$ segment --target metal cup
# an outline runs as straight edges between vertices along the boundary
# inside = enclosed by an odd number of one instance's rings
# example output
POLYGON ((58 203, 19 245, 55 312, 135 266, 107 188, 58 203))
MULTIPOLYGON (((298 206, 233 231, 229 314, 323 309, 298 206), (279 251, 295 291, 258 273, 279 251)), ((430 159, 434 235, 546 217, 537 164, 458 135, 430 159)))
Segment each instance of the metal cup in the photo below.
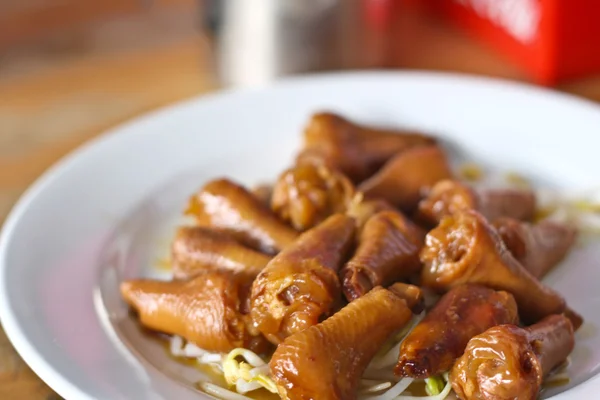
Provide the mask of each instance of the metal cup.
POLYGON ((217 71, 222 84, 240 86, 254 86, 263 84, 281 76, 332 68, 339 64, 336 43, 340 35, 339 24, 342 3, 356 3, 355 1, 341 0, 213 0, 204 2, 203 13, 205 17, 205 25, 215 33, 217 71))

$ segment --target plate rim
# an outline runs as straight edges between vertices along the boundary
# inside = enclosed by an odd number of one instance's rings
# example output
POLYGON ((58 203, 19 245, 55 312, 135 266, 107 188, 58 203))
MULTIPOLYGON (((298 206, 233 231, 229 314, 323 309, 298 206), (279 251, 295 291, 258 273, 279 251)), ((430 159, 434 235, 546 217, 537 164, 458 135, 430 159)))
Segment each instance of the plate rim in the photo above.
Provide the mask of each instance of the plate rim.
MULTIPOLYGON (((418 70, 369 70, 371 71, 333 72, 298 75, 273 81, 259 87, 243 88, 225 88, 179 101, 133 117, 125 122, 116 125, 79 145, 57 160, 29 185, 10 209, 0 231, 0 289, 6 287, 6 272, 10 269, 3 256, 9 250, 10 240, 22 217, 30 206, 51 184, 57 180, 80 159, 101 145, 121 140, 122 136, 134 134, 129 129, 135 126, 193 104, 209 103, 218 99, 245 95, 260 95, 269 91, 324 80, 339 80, 412 78, 416 80, 433 82, 437 81, 508 89, 513 92, 519 92, 540 97, 552 98, 558 101, 571 103, 579 107, 591 108, 600 113, 600 105, 593 101, 573 94, 557 91, 525 82, 520 82, 499 78, 451 72, 441 72, 418 70)), ((52 363, 37 352, 33 343, 27 340, 23 328, 18 322, 5 290, 0 290, 0 323, 7 337, 15 350, 32 371, 47 385, 58 394, 68 400, 72 398, 86 400, 96 400, 85 392, 55 369, 52 363)), ((569 400, 571 394, 578 389, 589 389, 592 385, 600 388, 600 372, 581 384, 551 398, 569 400)))

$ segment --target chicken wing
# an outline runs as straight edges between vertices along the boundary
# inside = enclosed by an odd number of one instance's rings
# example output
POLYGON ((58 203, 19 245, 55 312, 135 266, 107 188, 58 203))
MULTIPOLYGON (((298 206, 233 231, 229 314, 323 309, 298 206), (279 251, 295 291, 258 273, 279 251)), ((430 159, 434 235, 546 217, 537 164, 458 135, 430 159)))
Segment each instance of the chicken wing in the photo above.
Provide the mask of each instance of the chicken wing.
POLYGON ((396 211, 396 208, 391 205, 383 199, 365 199, 363 193, 357 192, 346 211, 346 214, 354 218, 357 225, 357 231, 361 232, 368 219, 377 213, 383 211, 396 211))
POLYGON ((471 339, 464 354, 455 364, 450 375, 451 384, 458 397, 463 400, 537 400, 544 376, 566 359, 574 347, 574 336, 573 327, 569 319, 561 315, 553 315, 530 327, 525 329, 512 325, 503 325, 494 327, 471 339))
POLYGON ((226 352, 238 347, 250 348, 259 352, 266 350, 268 342, 262 336, 249 334, 248 299, 250 282, 245 282, 226 273, 208 272, 189 281, 157 281, 141 279, 123 282, 120 289, 123 298, 139 315, 142 325, 150 329, 170 334, 178 335, 206 350, 217 352, 226 352))
POLYGON ((238 274, 246 275, 250 280, 255 278, 271 259, 271 257, 241 245, 225 233, 204 227, 197 226, 193 227, 179 227, 171 246, 171 257, 173 274, 176 279, 189 279, 206 272, 227 271, 238 274))
POLYGON ((274 188, 271 205, 272 209, 279 215, 281 219, 288 222, 297 230, 304 231, 316 225, 334 213, 344 213, 350 204, 355 192, 354 186, 346 176, 323 165, 304 164, 296 166, 285 171, 279 178, 274 188))
POLYGON ((274 258, 257 277, 253 284, 251 299, 251 314, 254 327, 268 338, 273 344, 278 344, 290 335, 316 324, 324 317, 329 316, 333 308, 341 299, 341 291, 337 273, 344 261, 353 243, 355 224, 353 218, 340 214, 336 214, 300 236, 295 243, 285 249, 274 258))
POLYGON ((512 189, 484 189, 476 190, 465 183, 449 180, 445 180, 437 183, 423 200, 418 205, 417 219, 434 227, 443 217, 458 211, 473 209, 478 211, 491 221, 501 217, 508 217, 520 220, 531 220, 535 214, 536 199, 532 191, 512 189))
MULTIPOLYGON (((549 315, 563 313, 566 309, 565 300, 557 292, 541 283, 534 277, 510 254, 496 230, 490 225, 482 215, 473 210, 466 210, 443 218, 438 227, 428 233, 425 243, 420 255, 421 260, 424 265, 421 278, 424 285, 440 292, 465 283, 474 283, 509 292, 514 296, 519 308, 519 314, 525 323, 534 323, 549 315)), ((582 322, 575 320, 576 315, 573 311, 573 323, 577 328, 582 322)))
POLYGON ((251 193, 263 204, 270 207, 272 195, 273 195, 273 186, 269 184, 260 184, 252 187, 251 193))
POLYGON ((210 182, 200 191, 191 198, 186 213, 196 218, 198 225, 212 227, 229 232, 239 241, 253 248, 269 254, 274 254, 287 246, 297 238, 297 232, 283 223, 274 215, 270 209, 263 204, 246 189, 226 179, 219 179, 210 182))
POLYGON ((509 218, 501 218, 493 222, 507 248, 518 261, 535 277, 540 279, 565 257, 573 245, 577 235, 577 230, 571 226, 551 221, 543 221, 533 225, 509 218))
MULTIPOLYGON (((359 299, 351 303, 323 322, 291 336, 278 346, 270 362, 270 367, 282 398, 290 400, 356 400, 358 393, 358 386, 363 372, 382 345, 395 333, 402 329, 412 318, 411 306, 414 300, 401 297, 396 291, 377 287, 359 299)), ((404 293, 404 287, 399 292, 404 293)))
POLYGON ((336 114, 325 112, 314 114, 304 132, 304 147, 297 159, 298 164, 309 164, 326 165, 334 169, 338 169, 355 182, 359 182, 367 178, 383 165, 392 156, 411 147, 426 145, 436 143, 433 138, 419 133, 399 130, 390 130, 361 126, 353 123, 336 114))
POLYGON ((479 285, 462 285, 454 288, 444 295, 434 307, 404 340, 400 348, 398 363, 395 369, 396 374, 402 376, 422 379, 448 371, 452 366, 455 360, 462 354, 470 339, 496 325, 510 323, 514 324, 518 323, 518 317, 517 306, 512 295, 506 292, 493 290, 479 285))
POLYGON ((352 301, 365 294, 375 286, 384 286, 405 279, 420 271, 419 249, 423 246, 424 232, 405 217, 397 211, 383 211, 372 216, 365 225, 360 235, 358 248, 353 256, 340 272, 344 293, 348 301, 352 301))
POLYGON ((362 191, 367 198, 381 198, 407 212, 415 211, 424 192, 439 181, 451 178, 452 173, 445 154, 442 149, 436 146, 428 146, 411 149, 394 156, 374 175, 359 185, 358 190, 362 191))

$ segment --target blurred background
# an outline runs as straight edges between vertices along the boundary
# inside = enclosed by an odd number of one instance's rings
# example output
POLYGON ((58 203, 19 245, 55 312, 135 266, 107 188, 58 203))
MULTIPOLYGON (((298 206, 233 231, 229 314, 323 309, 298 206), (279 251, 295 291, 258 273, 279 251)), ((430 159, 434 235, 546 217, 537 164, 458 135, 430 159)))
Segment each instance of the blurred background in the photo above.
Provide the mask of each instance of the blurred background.
MULTIPOLYGON (((85 141, 122 122, 160 106, 227 87, 258 86, 283 76, 322 71, 376 69, 419 69, 468 73, 528 82, 600 101, 600 12, 600 2, 592 0, 379 0, 0 0, 0 224, 23 190, 55 161, 85 141)), ((0 330, 0 399, 59 399, 21 361, 0 330)))

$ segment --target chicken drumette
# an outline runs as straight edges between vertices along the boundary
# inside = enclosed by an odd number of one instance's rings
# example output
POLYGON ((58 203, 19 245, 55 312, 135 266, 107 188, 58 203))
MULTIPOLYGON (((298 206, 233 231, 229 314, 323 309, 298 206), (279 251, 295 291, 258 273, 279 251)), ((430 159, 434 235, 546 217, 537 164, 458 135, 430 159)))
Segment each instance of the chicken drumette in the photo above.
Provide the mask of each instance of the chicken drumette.
POLYGON ((278 219, 272 211, 249 191, 243 187, 227 179, 219 179, 210 182, 191 198, 186 213, 194 217, 199 225, 226 231, 239 241, 253 248, 269 254, 275 254, 295 240, 298 233, 278 219))
POLYGON ((225 232, 217 231, 210 228, 196 226, 194 227, 182 227, 178 229, 171 246, 171 259, 173 274, 176 279, 189 279, 206 272, 227 271, 237 274, 245 275, 251 279, 255 278, 271 259, 269 256, 246 247, 240 244, 225 232))
POLYGON ((353 218, 337 213, 312 229, 305 232, 290 246, 277 255, 273 259, 258 276, 253 284, 251 299, 251 314, 254 327, 276 345, 288 336, 318 323, 323 318, 329 316, 341 300, 341 290, 337 272, 345 260, 353 242, 355 223, 353 218))
POLYGON ((454 366, 450 375, 450 380, 457 396, 463 400, 537 400, 543 379, 554 368, 565 360, 574 347, 574 336, 573 327, 569 319, 561 315, 553 315, 528 328, 520 328, 514 325, 501 325, 492 328, 470 340, 464 353, 454 366))
POLYGON ((439 182, 432 188, 424 199, 420 201, 418 208, 417 219, 426 224, 434 226, 444 217, 459 211, 463 211, 471 209, 475 210, 491 221, 501 217, 508 217, 520 220, 531 220, 534 215, 536 203, 535 196, 532 191, 512 189, 481 189, 477 190, 462 182, 450 180, 445 180, 439 182))
POLYGON ((307 164, 326 165, 331 168, 340 170, 355 182, 359 182, 369 177, 387 161, 396 154, 413 147, 434 144, 435 140, 431 137, 416 132, 381 129, 358 125, 336 114, 324 112, 315 114, 311 119, 304 133, 304 146, 297 158, 298 164, 307 164))
POLYGON ((297 230, 304 231, 318 224, 331 215, 337 213, 345 213, 355 194, 354 185, 341 173, 322 165, 302 164, 286 170, 279 178, 274 187, 271 202, 272 209, 279 215, 281 219, 288 222, 297 230))
POLYGON ((178 335, 204 349, 217 352, 227 352, 237 347, 246 347, 261 353, 269 347, 264 337, 250 333, 250 326, 248 300, 251 281, 241 279, 228 273, 216 272, 208 272, 189 281, 158 281, 143 279, 127 281, 121 284, 121 294, 126 301, 138 314, 142 325, 150 329, 165 333, 178 335))
POLYGON ((357 398, 360 379, 369 362, 387 339, 400 330, 410 321, 413 314, 410 309, 421 310, 421 298, 419 288, 399 283, 387 289, 376 287, 364 296, 351 303, 323 322, 291 336, 278 346, 270 362, 270 367, 282 398, 292 400, 353 400, 357 398))
POLYGON ((419 251, 423 245, 424 235, 423 231, 399 212, 395 211, 383 211, 372 216, 366 223, 359 236, 358 247, 354 255, 340 272, 344 293, 349 302, 361 296, 376 286, 386 286, 398 281, 406 279, 420 271, 419 251))
POLYGON ((419 256, 424 265, 421 276, 423 285, 442 292, 465 283, 474 283, 509 292, 514 296, 519 308, 520 316, 525 323, 535 323, 547 316, 567 312, 576 329, 583 321, 573 310, 568 310, 564 298, 554 290, 541 283, 524 268, 509 252, 495 228, 479 213, 468 209, 443 218, 438 227, 428 233, 425 244, 419 256))
POLYGON ((395 369, 396 374, 402 376, 422 379, 448 371, 456 360, 463 352, 467 344, 472 337, 496 325, 509 323, 514 324, 518 323, 518 317, 517 306, 512 295, 506 292, 493 290, 482 286, 468 284, 455 287, 443 296, 434 307, 404 340, 400 348, 398 363, 395 369))

